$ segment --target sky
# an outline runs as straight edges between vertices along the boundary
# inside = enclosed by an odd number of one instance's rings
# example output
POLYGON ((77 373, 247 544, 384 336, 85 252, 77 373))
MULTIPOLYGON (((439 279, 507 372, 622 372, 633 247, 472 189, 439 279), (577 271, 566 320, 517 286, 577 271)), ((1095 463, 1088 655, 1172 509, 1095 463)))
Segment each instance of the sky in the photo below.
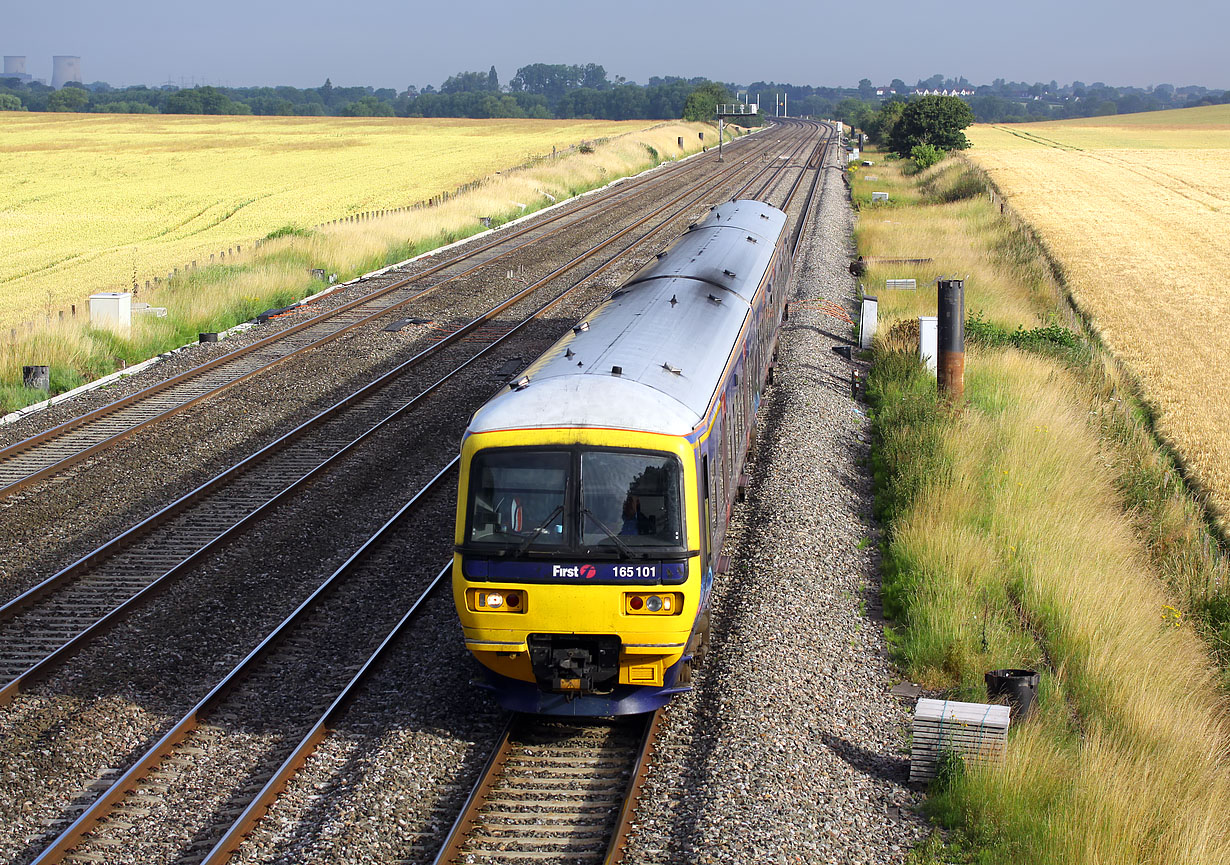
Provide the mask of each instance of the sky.
POLYGON ((329 78, 334 85, 404 88, 439 83, 456 71, 496 69, 503 84, 529 63, 603 64, 608 74, 643 83, 652 75, 702 76, 728 82, 771 81, 822 86, 855 86, 862 77, 884 86, 897 77, 911 85, 936 73, 981 84, 996 79, 1069 83, 1074 80, 1143 87, 1163 83, 1230 89, 1225 40, 1230 30, 1230 2, 1214 0, 1174 7, 1132 0, 1038 0, 1028 3, 949 4, 891 0, 868 4, 763 0, 751 4, 721 0, 687 3, 626 0, 616 3, 469 0, 428 4, 387 0, 298 0, 294 3, 228 0, 182 3, 171 0, 0 0, 0 54, 27 56, 26 72, 50 81, 53 54, 79 55, 85 82, 101 80, 115 85, 148 84, 315 87, 329 78))

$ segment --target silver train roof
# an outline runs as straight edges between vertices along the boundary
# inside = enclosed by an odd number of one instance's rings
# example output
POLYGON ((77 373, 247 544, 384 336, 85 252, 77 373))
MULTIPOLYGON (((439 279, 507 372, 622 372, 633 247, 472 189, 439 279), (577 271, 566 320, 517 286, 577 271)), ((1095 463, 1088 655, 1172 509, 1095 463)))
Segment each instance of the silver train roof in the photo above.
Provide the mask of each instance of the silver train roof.
POLYGON ((783 212, 756 200, 737 200, 717 206, 539 358, 522 374, 530 380, 520 389, 505 388, 474 413, 467 432, 570 426, 640 430, 685 436, 701 422, 718 385, 733 344, 750 309, 750 302, 770 261, 787 217, 783 212))

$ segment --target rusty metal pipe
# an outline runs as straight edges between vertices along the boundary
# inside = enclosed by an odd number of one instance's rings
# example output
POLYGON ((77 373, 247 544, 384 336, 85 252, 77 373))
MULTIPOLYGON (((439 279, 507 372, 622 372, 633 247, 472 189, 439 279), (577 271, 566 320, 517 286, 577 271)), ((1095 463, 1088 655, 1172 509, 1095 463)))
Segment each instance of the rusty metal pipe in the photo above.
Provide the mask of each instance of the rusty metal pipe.
POLYGON ((938 389, 940 394, 950 402, 957 403, 963 399, 965 354, 964 349, 964 296, 963 279, 939 280, 938 287, 938 359, 938 389))

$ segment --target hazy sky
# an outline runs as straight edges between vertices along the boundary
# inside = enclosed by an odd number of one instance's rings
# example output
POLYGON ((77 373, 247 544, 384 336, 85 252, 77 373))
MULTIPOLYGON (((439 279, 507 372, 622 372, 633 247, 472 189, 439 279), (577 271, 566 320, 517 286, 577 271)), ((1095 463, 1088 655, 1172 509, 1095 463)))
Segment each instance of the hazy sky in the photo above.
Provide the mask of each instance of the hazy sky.
POLYGON ((1230 68, 1225 41, 1230 29, 1230 2, 1207 0, 1199 8, 1125 0, 1039 0, 1027 3, 952 4, 889 0, 861 5, 780 0, 677 2, 527 2, 482 0, 418 3, 379 0, 299 0, 295 3, 227 0, 183 3, 172 0, 0 0, 0 54, 27 56, 27 73, 50 80, 52 54, 80 55, 84 81, 105 80, 114 85, 176 83, 317 86, 329 76, 334 84, 391 87, 438 85, 451 73, 496 67, 503 84, 527 63, 600 63, 614 75, 644 83, 651 75, 703 76, 742 83, 758 80, 849 87, 865 76, 882 85, 897 76, 909 84, 937 73, 987 84, 994 78, 1146 86, 1159 83, 1230 88, 1230 68))

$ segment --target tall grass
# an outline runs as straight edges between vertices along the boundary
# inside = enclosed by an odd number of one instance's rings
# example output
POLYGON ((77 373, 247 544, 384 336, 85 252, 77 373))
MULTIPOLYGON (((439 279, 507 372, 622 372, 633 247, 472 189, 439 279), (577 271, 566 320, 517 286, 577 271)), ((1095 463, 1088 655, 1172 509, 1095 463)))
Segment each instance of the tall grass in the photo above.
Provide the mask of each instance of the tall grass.
MULTIPOLYGON (((916 360, 917 344, 905 322, 925 308, 926 299, 879 293, 886 326, 877 338, 869 388, 877 434, 873 454, 878 512, 886 524, 884 599, 894 653, 909 676, 957 698, 983 701, 982 672, 1001 667, 1029 667, 1043 672, 1037 716, 1013 730, 1005 766, 954 773, 933 789, 927 807, 938 823, 954 832, 919 857, 981 862, 1130 863, 1230 862, 1230 831, 1224 817, 1230 804, 1230 731, 1211 640, 1216 630, 1200 607, 1225 596, 1225 565, 1200 511, 1148 429, 1115 362, 1082 338, 967 342, 966 404, 955 412, 937 401, 934 378, 916 360)), ((916 239, 906 232, 926 224, 929 238, 966 240, 929 247, 937 272, 967 273, 967 309, 981 309, 990 332, 1012 335, 1018 326, 1070 321, 1047 259, 983 194, 950 197, 944 190, 976 188, 977 173, 953 159, 916 178, 919 205, 891 212, 902 233, 860 230, 860 253, 882 257, 916 239)))
POLYGON ((141 291, 137 299, 167 310, 165 318, 137 314, 128 333, 93 327, 82 319, 51 320, 0 343, 0 414, 46 398, 45 393, 20 387, 22 365, 47 363, 52 369, 52 393, 57 393, 195 339, 199 332, 219 331, 249 319, 265 309, 284 306, 323 287, 309 272, 319 268, 343 281, 485 230, 480 216, 497 225, 699 149, 698 124, 667 123, 593 144, 587 153, 574 152, 487 177, 463 193, 443 198, 432 206, 358 221, 339 221, 318 227, 291 223, 269 233, 258 247, 250 246, 222 263, 185 271, 153 291, 141 291))

